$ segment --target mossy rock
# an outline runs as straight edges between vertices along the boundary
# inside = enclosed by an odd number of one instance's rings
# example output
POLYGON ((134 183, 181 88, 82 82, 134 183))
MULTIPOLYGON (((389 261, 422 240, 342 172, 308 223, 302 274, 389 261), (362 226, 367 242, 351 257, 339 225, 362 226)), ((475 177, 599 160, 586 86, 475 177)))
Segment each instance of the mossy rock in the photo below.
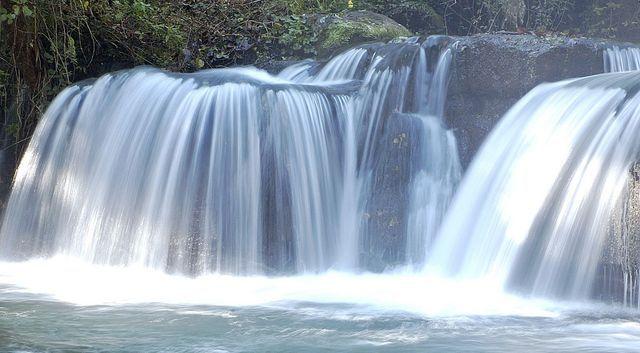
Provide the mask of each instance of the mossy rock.
POLYGON ((425 35, 430 34, 439 34, 445 32, 445 22, 441 15, 430 5, 423 0, 405 0, 403 1, 393 2, 388 5, 384 12, 389 17, 400 24, 404 26, 412 32, 425 35))
POLYGON ((318 17, 315 24, 317 28, 319 40, 317 46, 317 51, 320 57, 327 57, 335 53, 360 44, 374 42, 385 42, 395 38, 411 36, 411 32, 401 25, 386 16, 367 11, 355 11, 340 15, 333 15, 318 17))

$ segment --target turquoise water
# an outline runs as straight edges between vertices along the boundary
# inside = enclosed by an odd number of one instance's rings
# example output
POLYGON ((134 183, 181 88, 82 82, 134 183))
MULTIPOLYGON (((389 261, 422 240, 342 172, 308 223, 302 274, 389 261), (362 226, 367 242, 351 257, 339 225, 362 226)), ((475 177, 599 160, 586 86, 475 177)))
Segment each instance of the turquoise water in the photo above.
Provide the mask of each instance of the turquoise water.
POLYGON ((431 318, 404 312, 381 312, 369 307, 335 304, 291 303, 268 307, 251 307, 181 306, 155 304, 116 306, 77 306, 49 300, 39 296, 4 293, 0 301, 0 350, 19 352, 330 352, 340 351, 361 352, 512 352, 516 351, 539 352, 637 352, 640 348, 640 317, 629 314, 598 312, 570 312, 554 318, 505 316, 466 316, 443 318, 431 318))

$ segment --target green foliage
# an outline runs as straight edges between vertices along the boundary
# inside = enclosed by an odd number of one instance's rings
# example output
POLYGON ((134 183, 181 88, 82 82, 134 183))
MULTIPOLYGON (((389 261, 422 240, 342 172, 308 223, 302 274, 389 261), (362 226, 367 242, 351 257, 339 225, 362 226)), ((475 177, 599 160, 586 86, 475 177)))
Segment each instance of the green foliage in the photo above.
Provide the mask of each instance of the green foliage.
POLYGON ((432 3, 433 7, 439 10, 445 22, 445 26, 449 34, 463 35, 484 32, 499 30, 507 26, 506 16, 503 10, 503 5, 501 0, 433 0, 432 3))
POLYGON ((287 59, 292 59, 312 56, 316 55, 315 45, 318 40, 316 32, 309 22, 309 20, 306 16, 294 15, 278 16, 273 26, 274 30, 270 38, 265 38, 266 44, 276 44, 280 48, 280 57, 287 59), (274 43, 272 38, 277 38, 274 43))
POLYGON ((575 0, 531 0, 525 1, 526 7, 526 13, 525 24, 528 28, 545 31, 555 31, 564 27, 569 21, 569 16, 574 10, 575 0))
POLYGON ((632 0, 610 1, 596 0, 589 9, 586 23, 590 24, 584 31, 590 35, 611 38, 621 38, 632 41, 640 41, 640 2, 632 0))
POLYGON ((348 9, 353 8, 353 1, 351 1, 351 7, 349 0, 287 0, 289 1, 281 0, 275 0, 274 4, 281 8, 286 8, 291 14, 298 15, 314 13, 322 14, 323 13, 337 13, 348 9))
POLYGON ((6 23, 7 24, 13 24, 18 17, 22 15, 22 16, 29 17, 33 15, 33 10, 29 7, 28 0, 12 0, 9 8, 0 7, 0 24, 6 23))
POLYGON ((168 7, 154 6, 143 0, 114 0, 113 5, 114 11, 104 11, 104 26, 100 29, 116 49, 122 51, 124 55, 132 55, 134 63, 150 64, 167 67, 172 65, 181 49, 186 45, 186 39, 179 24, 173 21, 174 12, 168 7), (124 42, 121 38, 126 38, 124 42))
POLYGON ((5 129, 6 134, 16 140, 19 140, 21 135, 21 127, 19 121, 15 121, 8 124, 7 125, 5 129))
MULTIPOLYGON (((0 65, 0 106, 5 108, 8 103, 8 93, 10 89, 9 84, 10 75, 9 72, 5 71, 6 69, 5 70, 6 65, 0 65)), ((1 53, 4 54, 6 53, 1 53)))
POLYGON ((575 27, 577 20, 576 6, 579 2, 575 0, 436 0, 439 2, 433 6, 441 10, 445 18, 449 31, 456 34, 467 34, 505 30, 515 31, 518 27, 541 32, 565 30, 575 27))
POLYGON ((440 15, 433 6, 434 3, 438 3, 437 1, 417 0, 398 0, 394 1, 384 0, 367 0, 367 1, 359 3, 360 8, 383 14, 388 14, 397 9, 415 10, 428 13, 434 17, 440 17, 440 15))
POLYGON ((46 0, 0 0, 0 51, 7 53, 0 62, 0 91, 5 122, 10 121, 9 132, 19 139, 29 136, 48 103, 60 90, 75 81, 109 70, 109 64, 120 62, 124 65, 152 64, 167 67, 172 65, 185 44, 185 40, 179 28, 170 21, 172 15, 166 7, 152 5, 151 1, 139 0, 79 0, 56 1, 46 0))

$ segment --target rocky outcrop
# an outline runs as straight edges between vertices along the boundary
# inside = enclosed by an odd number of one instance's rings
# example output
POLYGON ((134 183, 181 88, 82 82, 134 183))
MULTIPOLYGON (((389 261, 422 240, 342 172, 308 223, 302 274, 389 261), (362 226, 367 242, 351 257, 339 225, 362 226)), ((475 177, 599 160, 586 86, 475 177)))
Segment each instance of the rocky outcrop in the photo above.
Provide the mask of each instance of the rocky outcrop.
POLYGON ((333 54, 360 44, 371 42, 385 42, 398 37, 403 37, 410 36, 411 32, 401 25, 389 18, 383 15, 367 11, 353 11, 341 15, 335 14, 320 16, 316 17, 313 21, 313 25, 318 36, 317 50, 319 57, 324 58, 331 56, 333 54))
POLYGON ((534 35, 484 34, 474 36, 454 38, 458 41, 454 48, 454 59, 451 70, 451 80, 448 96, 448 105, 446 114, 449 126, 454 129, 458 142, 462 165, 466 167, 486 136, 510 107, 534 87, 544 82, 552 82, 565 79, 603 73, 604 69, 602 49, 606 46, 606 41, 580 38, 554 37, 539 37, 534 35))
POLYGON ((440 33, 445 33, 445 25, 442 16, 431 6, 424 1, 420 0, 408 0, 401 2, 390 4, 388 9, 384 12, 387 16, 404 26, 412 32, 424 35, 440 33))

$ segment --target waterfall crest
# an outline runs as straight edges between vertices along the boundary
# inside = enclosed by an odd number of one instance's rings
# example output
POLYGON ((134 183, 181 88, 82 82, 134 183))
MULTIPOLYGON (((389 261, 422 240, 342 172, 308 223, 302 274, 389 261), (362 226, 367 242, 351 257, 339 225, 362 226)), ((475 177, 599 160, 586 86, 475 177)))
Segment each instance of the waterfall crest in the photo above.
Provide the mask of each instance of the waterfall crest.
MULTIPOLYGON (((451 51, 446 49, 446 38, 436 37, 419 44, 416 39, 400 43, 366 45, 347 51, 324 64, 308 61, 293 65, 275 76, 254 68, 208 70, 192 74, 175 74, 145 67, 115 73, 69 87, 56 98, 43 117, 19 167, 0 234, 0 254, 3 258, 18 259, 64 254, 101 264, 146 266, 173 272, 192 274, 211 272, 236 274, 307 273, 336 268, 354 271, 368 268, 362 254, 385 246, 379 236, 366 230, 373 221, 365 216, 373 198, 384 198, 377 186, 388 163, 379 157, 395 147, 383 142, 407 117, 416 128, 411 146, 423 161, 403 172, 424 195, 418 200, 410 200, 408 192, 400 196, 400 203, 411 207, 412 218, 430 215, 428 231, 411 230, 407 246, 413 249, 436 230, 460 173, 453 135, 445 129, 442 117, 451 51)), ((401 264, 414 257, 401 250, 401 264)), ((403 221, 402 228, 416 228, 403 221)))

